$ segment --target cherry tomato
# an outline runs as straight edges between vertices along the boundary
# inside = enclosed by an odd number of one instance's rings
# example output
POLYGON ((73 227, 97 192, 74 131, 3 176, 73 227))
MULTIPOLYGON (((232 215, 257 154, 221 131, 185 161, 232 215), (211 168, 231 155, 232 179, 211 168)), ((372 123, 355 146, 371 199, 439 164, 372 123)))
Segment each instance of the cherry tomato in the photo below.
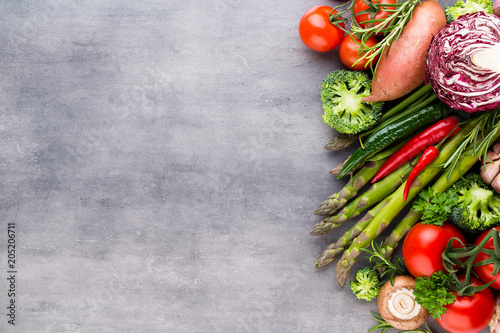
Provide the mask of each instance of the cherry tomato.
MULTIPOLYGON (((334 49, 340 42, 344 34, 345 25, 342 22, 340 25, 342 29, 332 24, 329 20, 330 13, 333 8, 328 6, 317 6, 308 10, 302 17, 299 24, 299 33, 302 40, 306 46, 313 50, 320 52, 325 52, 334 49)), ((337 13, 335 10, 333 14, 337 13)))
MULTIPOLYGON (((360 40, 354 36, 350 35, 345 35, 340 43, 339 48, 339 52, 340 58, 343 64, 350 69, 360 71, 365 70, 371 67, 366 65, 368 61, 365 57, 358 62, 357 62, 363 55, 359 56, 360 40)), ((370 36, 365 43, 367 47, 372 47, 377 44, 376 37, 370 36)), ((375 64, 378 58, 378 55, 371 63, 375 64)))
MULTIPOLYGON (((496 280, 489 286, 494 289, 500 290, 500 273, 493 275, 494 263, 480 266, 474 266, 473 269, 479 278, 483 283, 488 283, 493 280, 496 280)), ((500 225, 491 229, 485 231, 478 236, 474 243, 477 246, 486 236, 490 230, 494 229, 500 232, 500 225)), ((475 259, 474 262, 479 262, 490 258, 490 256, 481 252, 480 252, 475 259)), ((494 249, 493 239, 492 238, 486 243, 485 248, 488 249, 494 249)))
MULTIPOLYGON (((436 319, 439 324, 447 331, 455 333, 477 333, 487 327, 492 318, 494 313, 495 301, 494 294, 490 288, 487 288, 479 292, 478 292, 471 296, 458 296, 455 291, 456 299, 454 303, 445 306, 447 309, 440 319, 436 319)), ((478 279, 471 277, 471 284, 476 286, 484 284, 478 279)), ((458 275, 459 280, 464 281, 464 276, 458 275)))
MULTIPOLYGON (((388 4, 386 5, 395 4, 398 0, 356 0, 354 6, 354 11, 355 19, 361 28, 368 28, 372 27, 372 23, 362 23, 369 20, 378 19, 384 19, 393 14, 386 9, 392 10, 396 7, 380 7, 378 12, 372 17, 373 14, 369 13, 359 14, 359 13, 368 9, 369 7, 364 1, 368 2, 369 1, 376 4, 388 4)), ((375 23, 375 25, 380 24, 380 23, 375 23)))
MULTIPOLYGON (((442 258, 442 253, 446 248, 448 241, 455 236, 465 244, 465 240, 464 236, 460 230, 452 224, 448 222, 444 222, 443 226, 430 225, 424 224, 420 222, 411 228, 404 241, 402 252, 404 261, 408 270, 413 277, 426 276, 430 276, 435 272, 441 270, 445 271, 442 258)), ((453 248, 461 247, 460 241, 456 240, 452 244, 453 248)))

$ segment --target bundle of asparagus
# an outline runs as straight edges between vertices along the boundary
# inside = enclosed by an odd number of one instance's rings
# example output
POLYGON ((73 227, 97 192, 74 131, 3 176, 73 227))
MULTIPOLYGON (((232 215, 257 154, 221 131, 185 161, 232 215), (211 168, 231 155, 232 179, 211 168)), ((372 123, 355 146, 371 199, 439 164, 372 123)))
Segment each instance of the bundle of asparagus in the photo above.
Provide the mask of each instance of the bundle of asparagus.
MULTIPOLYGON (((464 121, 459 132, 439 143, 439 155, 430 165, 425 168, 411 185, 407 200, 403 200, 403 192, 408 175, 417 158, 406 163, 386 177, 372 185, 364 193, 357 194, 370 181, 390 155, 404 143, 405 139, 399 145, 383 150, 370 158, 362 167, 352 173, 348 182, 339 192, 332 195, 319 205, 314 214, 325 217, 311 229, 310 235, 322 235, 331 231, 345 222, 356 217, 365 212, 363 217, 322 252, 315 262, 316 267, 324 266, 332 262, 337 256, 342 255, 337 264, 336 277, 340 286, 344 285, 357 258, 382 232, 420 191, 429 186, 434 193, 444 192, 478 162, 492 144, 500 138, 500 111, 495 111, 477 116, 464 121)), ((421 213, 410 209, 409 211, 382 242, 381 248, 384 255, 389 259, 400 241, 406 234, 420 219, 421 213)), ((339 137, 324 148, 335 150, 346 147, 345 142, 354 142, 351 137, 347 138, 339 137)), ((336 175, 344 164, 330 172, 336 175)))

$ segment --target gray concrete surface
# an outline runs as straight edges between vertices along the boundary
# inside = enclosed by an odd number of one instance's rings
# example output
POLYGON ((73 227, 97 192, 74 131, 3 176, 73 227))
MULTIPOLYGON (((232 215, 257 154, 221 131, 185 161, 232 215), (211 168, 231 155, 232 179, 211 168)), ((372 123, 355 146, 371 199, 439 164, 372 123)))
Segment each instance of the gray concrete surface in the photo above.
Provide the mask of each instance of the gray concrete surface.
POLYGON ((375 324, 370 315, 376 304, 357 300, 334 282, 334 266, 316 270, 312 261, 336 236, 312 237, 307 232, 319 219, 311 214, 319 203, 343 185, 327 173, 350 152, 332 154, 322 148, 335 134, 321 119, 320 83, 324 76, 339 66, 335 51, 320 55, 303 47, 297 32, 298 20, 307 9, 320 3, 297 1, 192 1, 114 1, 6 0, 0 2, 0 100, 1 152, 0 309, 0 332, 364 332, 375 324), (15 231, 15 267, 8 268, 8 227, 15 231), (10 300, 15 299, 15 326, 8 324, 10 300), (15 297, 7 297, 13 273, 15 297))

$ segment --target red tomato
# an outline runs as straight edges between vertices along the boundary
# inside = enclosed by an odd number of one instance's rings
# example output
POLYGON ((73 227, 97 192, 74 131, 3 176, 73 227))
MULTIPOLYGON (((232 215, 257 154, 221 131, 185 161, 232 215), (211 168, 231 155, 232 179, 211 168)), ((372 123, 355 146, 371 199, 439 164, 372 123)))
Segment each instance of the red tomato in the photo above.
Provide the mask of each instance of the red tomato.
MULTIPOLYGON (((369 20, 378 19, 384 19, 393 14, 385 9, 388 9, 392 10, 396 7, 381 7, 377 13, 372 18, 370 13, 358 14, 358 13, 366 10, 370 7, 363 1, 370 1, 368 0, 356 0, 354 6, 354 11, 355 19, 361 28, 370 28, 372 25, 372 23, 362 23, 369 20)), ((377 3, 384 4, 395 4, 398 0, 371 0, 372 3, 379 4, 377 3)), ((379 24, 380 23, 375 23, 375 25, 379 24)))
MULTIPOLYGON (((445 306, 447 309, 440 319, 436 319, 439 324, 447 331, 455 333, 477 333, 487 327, 492 318, 494 313, 495 299, 492 291, 489 287, 471 296, 459 296, 454 292, 453 292, 457 297, 454 303, 445 306)), ((479 285, 483 285, 481 281, 471 276, 471 284, 476 286, 479 285)), ((459 280, 463 281, 464 276, 458 276, 459 280)))
MULTIPOLYGON (((446 247, 449 240, 453 237, 458 237, 465 245, 465 239, 461 231, 451 223, 445 222, 442 227, 434 225, 427 225, 420 222, 411 228, 404 241, 402 252, 404 261, 408 270, 413 277, 426 276, 430 276, 435 272, 441 270, 445 271, 442 258, 442 254, 446 247)), ((452 245, 455 248, 462 246, 459 241, 455 240, 452 245)))
MULTIPOLYGON (((494 263, 480 266, 474 266, 473 269, 479 278, 483 283, 488 283, 493 280, 496 280, 489 286, 494 289, 500 290, 500 273, 494 275, 492 274, 494 267, 494 263)), ((500 232, 500 225, 489 230, 485 231, 478 236, 474 243, 476 246, 485 238, 487 234, 490 230, 494 229, 500 232)), ((474 262, 482 261, 491 257, 481 252, 477 256, 474 262)), ((485 248, 488 249, 494 249, 493 239, 492 238, 486 243, 485 248)))
MULTIPOLYGON (((340 41, 339 52, 340 58, 343 64, 350 69, 360 71, 365 70, 371 67, 366 65, 368 61, 365 57, 356 63, 361 57, 359 54, 360 43, 361 41, 357 38, 353 36, 349 35, 345 35, 341 42, 340 41)), ((377 44, 377 41, 374 36, 370 36, 365 43, 367 47, 371 47, 377 44)), ((375 66, 378 56, 372 62, 375 66)))
MULTIPOLYGON (((317 6, 308 10, 302 17, 299 24, 299 33, 302 40, 306 46, 313 50, 320 52, 325 52, 334 49, 340 42, 345 33, 342 29, 345 28, 344 22, 340 24, 342 28, 337 27, 331 24, 329 20, 330 13, 333 8, 328 6, 317 6)), ((335 10, 333 13, 337 13, 335 10)))

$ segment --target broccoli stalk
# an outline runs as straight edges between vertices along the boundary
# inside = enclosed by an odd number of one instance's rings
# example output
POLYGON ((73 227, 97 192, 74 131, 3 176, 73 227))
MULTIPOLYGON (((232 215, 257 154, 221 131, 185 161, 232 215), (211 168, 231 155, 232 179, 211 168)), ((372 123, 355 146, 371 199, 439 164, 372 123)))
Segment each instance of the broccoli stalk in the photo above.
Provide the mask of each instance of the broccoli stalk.
POLYGON ((374 127, 378 122, 381 116, 383 104, 382 102, 363 102, 362 98, 371 95, 371 81, 367 74, 359 71, 341 70, 335 70, 328 75, 322 82, 321 100, 323 101, 324 114, 323 116, 324 122, 336 129, 339 133, 348 134, 356 134, 374 127))
POLYGON ((455 20, 462 15, 467 13, 471 14, 477 12, 483 11, 487 14, 492 14, 493 10, 493 2, 490 0, 459 0, 451 6, 445 8, 445 12, 447 21, 449 23, 455 20))
POLYGON ((477 173, 470 173, 460 180, 447 191, 458 196, 458 203, 451 207, 450 221, 463 230, 472 233, 478 233, 500 224, 500 194, 496 193, 489 185, 487 185, 477 173))
POLYGON ((355 276, 355 280, 350 282, 350 287, 352 291, 357 297, 359 299, 363 299, 367 301, 371 301, 372 299, 377 297, 380 289, 380 280, 377 272, 375 269, 368 267, 363 267, 358 270, 355 276))

